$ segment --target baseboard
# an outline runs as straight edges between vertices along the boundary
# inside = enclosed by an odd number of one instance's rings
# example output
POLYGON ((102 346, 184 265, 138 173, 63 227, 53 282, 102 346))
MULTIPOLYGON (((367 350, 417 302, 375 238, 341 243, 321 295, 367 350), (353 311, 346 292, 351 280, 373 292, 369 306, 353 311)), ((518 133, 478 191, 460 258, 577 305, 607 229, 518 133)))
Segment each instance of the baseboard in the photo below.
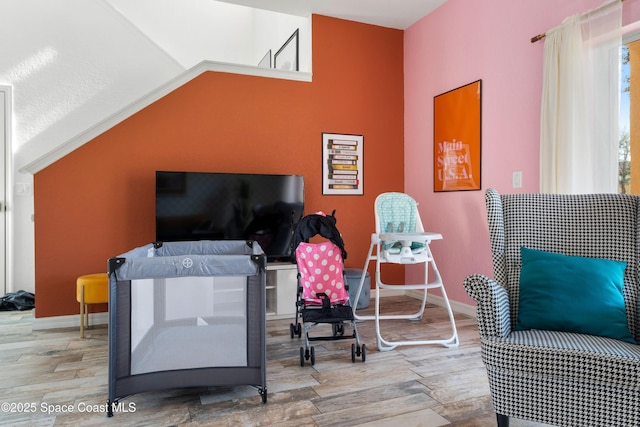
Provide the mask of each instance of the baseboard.
MULTIPOLYGON (((452 312, 473 318, 477 318, 476 311, 476 307, 471 305, 449 300, 452 312)), ((381 289, 381 298, 393 295, 403 295, 403 294, 416 299, 422 299, 423 291, 417 290, 405 291, 407 292, 393 290, 381 289)), ((432 294, 428 294, 427 302, 442 307, 446 307, 444 298, 440 296, 432 294)))
MULTIPOLYGON (((380 297, 382 298, 394 296, 401 296, 406 295, 406 292, 401 290, 387 289, 380 289, 380 297)), ((375 299, 375 289, 371 289, 370 296, 370 298, 375 299)))
MULTIPOLYGON (((34 318, 32 325, 32 330, 43 330, 63 328, 80 328, 80 314, 74 315, 56 316, 40 318, 34 318)), ((108 320, 109 316, 108 312, 102 312, 98 313, 89 313, 89 325, 91 326, 108 324, 108 320)))

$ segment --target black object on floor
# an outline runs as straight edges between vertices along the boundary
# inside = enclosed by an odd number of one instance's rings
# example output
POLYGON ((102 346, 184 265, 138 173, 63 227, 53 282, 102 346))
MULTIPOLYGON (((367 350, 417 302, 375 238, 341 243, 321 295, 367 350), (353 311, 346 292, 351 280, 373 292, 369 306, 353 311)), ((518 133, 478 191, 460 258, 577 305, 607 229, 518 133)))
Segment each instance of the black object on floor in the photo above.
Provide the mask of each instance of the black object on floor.
POLYGON ((35 294, 22 290, 15 293, 9 293, 4 296, 0 298, 0 311, 23 311, 33 309, 35 306, 35 294))

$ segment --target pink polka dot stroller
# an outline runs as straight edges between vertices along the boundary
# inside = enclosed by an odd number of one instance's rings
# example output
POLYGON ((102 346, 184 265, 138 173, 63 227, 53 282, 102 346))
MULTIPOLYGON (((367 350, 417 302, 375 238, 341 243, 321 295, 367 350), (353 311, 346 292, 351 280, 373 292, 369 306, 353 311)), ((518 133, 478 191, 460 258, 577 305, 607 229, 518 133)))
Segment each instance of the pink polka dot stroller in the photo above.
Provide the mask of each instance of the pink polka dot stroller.
POLYGON ((310 345, 310 341, 327 340, 354 339, 351 349, 352 363, 359 356, 364 363, 366 356, 365 344, 361 345, 348 293, 348 286, 345 279, 343 262, 347 255, 341 235, 336 226, 335 210, 330 216, 320 212, 303 217, 298 224, 294 233, 293 242, 294 253, 292 261, 297 262, 298 280, 295 323, 290 324, 291 339, 295 336, 301 337, 304 328, 305 346, 300 348, 300 365, 304 366, 306 360, 315 365, 315 347, 310 345), (332 335, 320 336, 310 336, 309 332, 321 324, 330 324, 332 335), (345 328, 352 328, 353 334, 345 335, 345 328), (314 237, 314 244, 308 241, 314 237))

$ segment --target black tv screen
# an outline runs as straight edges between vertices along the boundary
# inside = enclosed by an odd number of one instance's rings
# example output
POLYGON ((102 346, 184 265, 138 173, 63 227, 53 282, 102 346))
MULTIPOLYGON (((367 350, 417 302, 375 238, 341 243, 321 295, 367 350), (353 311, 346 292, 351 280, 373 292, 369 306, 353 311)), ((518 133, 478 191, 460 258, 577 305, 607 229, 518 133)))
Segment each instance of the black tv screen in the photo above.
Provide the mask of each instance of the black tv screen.
POLYGON ((207 240, 250 240, 257 241, 265 252, 269 261, 289 260, 291 253, 291 245, 293 230, 303 215, 304 201, 304 177, 297 175, 288 175, 156 171, 156 242, 207 240))

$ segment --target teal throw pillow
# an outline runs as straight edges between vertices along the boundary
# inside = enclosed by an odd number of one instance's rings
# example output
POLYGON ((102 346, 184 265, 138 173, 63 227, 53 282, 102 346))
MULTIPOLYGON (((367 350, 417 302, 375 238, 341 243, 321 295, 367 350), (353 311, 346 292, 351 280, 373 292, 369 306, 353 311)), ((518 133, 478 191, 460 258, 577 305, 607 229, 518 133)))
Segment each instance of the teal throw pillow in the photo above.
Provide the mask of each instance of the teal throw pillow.
POLYGON ((515 330, 540 329, 573 332, 608 337, 632 343, 636 343, 629 330, 626 314, 623 294, 625 262, 596 258, 580 257, 542 251, 521 247, 522 268, 520 273, 519 310, 515 330))

